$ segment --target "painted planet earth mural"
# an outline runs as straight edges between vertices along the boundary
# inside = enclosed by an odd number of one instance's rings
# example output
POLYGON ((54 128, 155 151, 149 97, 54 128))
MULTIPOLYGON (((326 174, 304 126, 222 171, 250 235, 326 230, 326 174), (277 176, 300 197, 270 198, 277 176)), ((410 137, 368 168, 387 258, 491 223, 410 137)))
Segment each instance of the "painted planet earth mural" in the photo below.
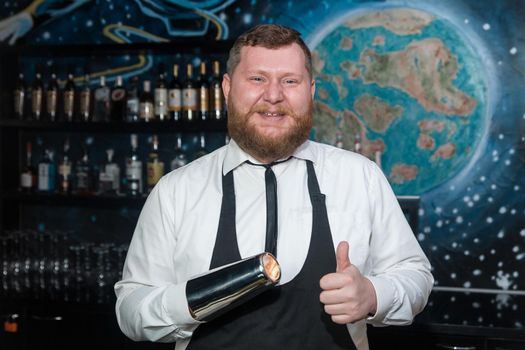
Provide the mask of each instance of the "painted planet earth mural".
POLYGON ((483 67, 483 61, 471 42, 449 22, 430 13, 408 8, 387 8, 379 10, 352 11, 321 33, 317 42, 311 43, 317 87, 312 139, 353 150, 357 147, 360 152, 372 159, 379 157, 384 172, 398 195, 413 195, 423 193, 447 181, 467 165, 488 126, 487 109, 488 82, 483 67))

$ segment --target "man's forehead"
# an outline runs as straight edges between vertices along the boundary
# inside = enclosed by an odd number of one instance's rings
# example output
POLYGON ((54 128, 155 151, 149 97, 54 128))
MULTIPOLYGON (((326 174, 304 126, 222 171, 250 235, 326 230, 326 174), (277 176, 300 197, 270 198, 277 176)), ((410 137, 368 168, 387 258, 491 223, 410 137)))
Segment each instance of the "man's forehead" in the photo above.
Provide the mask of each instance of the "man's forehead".
POLYGON ((278 65, 281 66, 294 66, 298 64, 304 65, 306 59, 302 50, 296 43, 276 48, 269 48, 261 46, 246 46, 241 49, 240 65, 248 63, 256 63, 261 67, 265 65, 272 66, 278 65))

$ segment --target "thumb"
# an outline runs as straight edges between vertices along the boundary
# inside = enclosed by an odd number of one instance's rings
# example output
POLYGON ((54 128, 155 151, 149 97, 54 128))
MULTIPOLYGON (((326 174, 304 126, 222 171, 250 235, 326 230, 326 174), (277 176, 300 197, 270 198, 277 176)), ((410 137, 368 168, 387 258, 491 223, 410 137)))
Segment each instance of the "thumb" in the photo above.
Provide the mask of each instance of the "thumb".
POLYGON ((347 241, 341 241, 338 245, 336 251, 336 261, 337 263, 336 272, 341 272, 352 265, 351 264, 349 257, 349 245, 347 241))

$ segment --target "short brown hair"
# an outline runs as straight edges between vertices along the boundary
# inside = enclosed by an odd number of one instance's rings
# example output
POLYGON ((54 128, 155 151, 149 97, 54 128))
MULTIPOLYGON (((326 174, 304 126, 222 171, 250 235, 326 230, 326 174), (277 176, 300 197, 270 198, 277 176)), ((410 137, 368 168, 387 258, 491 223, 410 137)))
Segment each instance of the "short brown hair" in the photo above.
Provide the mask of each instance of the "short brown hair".
POLYGON ((232 48, 230 49, 229 56, 227 63, 227 73, 231 76, 240 61, 240 53, 242 48, 248 46, 261 46, 270 49, 275 49, 293 44, 294 43, 299 44, 305 55, 305 66, 311 78, 312 74, 312 62, 311 53, 309 49, 302 39, 299 32, 291 28, 276 24, 263 24, 255 26, 244 33, 237 38, 232 48))

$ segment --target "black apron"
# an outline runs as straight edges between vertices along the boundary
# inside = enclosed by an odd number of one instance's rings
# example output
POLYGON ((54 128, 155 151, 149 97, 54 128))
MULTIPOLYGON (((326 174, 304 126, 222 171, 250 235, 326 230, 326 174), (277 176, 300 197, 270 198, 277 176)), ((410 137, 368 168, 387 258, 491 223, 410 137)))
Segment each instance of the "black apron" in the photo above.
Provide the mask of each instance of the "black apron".
MULTIPOLYGON (((336 261, 332 237, 329 225, 324 195, 320 191, 312 161, 306 161, 308 176, 308 188, 313 210, 313 222, 311 239, 307 256, 304 264, 298 275, 288 283, 276 287, 257 296, 253 299, 210 322, 199 325, 195 331, 187 350, 224 349, 254 350, 259 349, 309 349, 313 350, 326 349, 356 349, 345 325, 337 324, 331 321, 330 316, 324 312, 323 304, 319 300, 321 290, 319 284, 321 277, 336 270, 336 261)), ((235 197, 233 181, 233 170, 223 176, 223 197, 218 231, 211 261, 210 269, 241 260, 236 236, 235 215, 235 197)))

